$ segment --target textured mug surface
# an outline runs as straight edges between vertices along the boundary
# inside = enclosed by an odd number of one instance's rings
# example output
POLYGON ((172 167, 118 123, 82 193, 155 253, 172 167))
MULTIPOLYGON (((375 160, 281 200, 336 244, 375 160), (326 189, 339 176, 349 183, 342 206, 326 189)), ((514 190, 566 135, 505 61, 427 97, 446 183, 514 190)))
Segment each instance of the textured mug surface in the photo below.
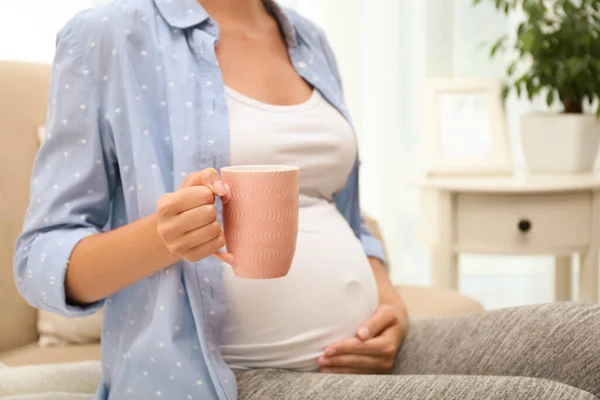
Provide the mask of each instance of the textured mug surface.
POLYGON ((223 223, 227 252, 224 257, 218 257, 231 265, 236 276, 244 278, 268 279, 286 276, 289 271, 295 253, 298 230, 299 172, 299 167, 267 165, 263 166, 250 166, 226 167, 221 169, 221 180, 230 187, 230 199, 223 206, 223 223))

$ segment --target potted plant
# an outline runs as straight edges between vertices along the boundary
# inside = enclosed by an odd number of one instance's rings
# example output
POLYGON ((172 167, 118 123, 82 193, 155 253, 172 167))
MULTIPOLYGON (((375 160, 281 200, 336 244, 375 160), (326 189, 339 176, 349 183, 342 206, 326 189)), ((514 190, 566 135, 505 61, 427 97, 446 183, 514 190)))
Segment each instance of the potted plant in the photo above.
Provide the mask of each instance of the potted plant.
MULTIPOLYGON (((487 1, 491 1, 497 9, 507 15, 516 10, 521 10, 525 17, 518 27, 514 42, 507 47, 514 50, 515 58, 506 69, 508 77, 503 94, 504 100, 512 90, 520 97, 525 96, 530 100, 543 95, 548 106, 562 104, 562 112, 531 113, 521 117, 521 138, 526 159, 530 172, 590 172, 594 166, 600 139, 600 105, 598 101, 600 97, 600 0, 474 0, 474 5, 487 1), (595 113, 585 111, 595 106, 595 113)), ((491 45, 490 54, 492 58, 506 49, 509 38, 506 34, 491 45)))

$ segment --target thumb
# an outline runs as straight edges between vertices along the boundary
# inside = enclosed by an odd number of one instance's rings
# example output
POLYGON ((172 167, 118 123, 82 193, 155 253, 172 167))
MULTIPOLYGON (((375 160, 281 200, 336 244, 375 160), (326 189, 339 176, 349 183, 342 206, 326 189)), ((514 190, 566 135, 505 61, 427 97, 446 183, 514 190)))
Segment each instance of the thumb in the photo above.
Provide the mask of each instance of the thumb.
POLYGON ((388 305, 384 305, 379 307, 370 319, 363 323, 357 330, 357 336, 362 340, 367 340, 377 336, 383 332, 387 328, 393 325, 397 320, 397 316, 392 307, 388 305))
POLYGON ((209 168, 189 174, 185 179, 181 187, 205 186, 211 189, 215 195, 221 197, 223 201, 227 201, 230 193, 228 186, 222 182, 218 173, 215 168, 209 168))

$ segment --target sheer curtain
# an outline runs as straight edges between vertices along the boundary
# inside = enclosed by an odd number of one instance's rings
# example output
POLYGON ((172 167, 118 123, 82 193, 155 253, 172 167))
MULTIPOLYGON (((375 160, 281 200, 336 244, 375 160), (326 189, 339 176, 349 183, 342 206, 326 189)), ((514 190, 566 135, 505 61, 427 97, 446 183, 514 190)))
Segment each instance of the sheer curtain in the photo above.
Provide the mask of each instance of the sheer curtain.
MULTIPOLYGON (((281 2, 296 9, 323 27, 327 33, 339 59, 347 100, 358 130, 363 166, 361 196, 364 210, 380 220, 392 263, 392 279, 397 283, 430 284, 428 251, 417 240, 419 201, 418 190, 408 183, 419 173, 420 84, 426 77, 503 77, 506 61, 501 59, 490 61, 481 45, 483 41, 514 31, 520 16, 507 18, 497 13, 491 3, 472 9, 471 0, 289 0, 281 2)), ((489 308, 544 302, 552 300, 552 261, 546 257, 505 257, 466 255, 461 258, 461 291, 479 299, 489 308)), ((530 106, 511 97, 508 104, 508 115, 516 169, 522 168, 523 161, 517 135, 519 114, 530 106)))

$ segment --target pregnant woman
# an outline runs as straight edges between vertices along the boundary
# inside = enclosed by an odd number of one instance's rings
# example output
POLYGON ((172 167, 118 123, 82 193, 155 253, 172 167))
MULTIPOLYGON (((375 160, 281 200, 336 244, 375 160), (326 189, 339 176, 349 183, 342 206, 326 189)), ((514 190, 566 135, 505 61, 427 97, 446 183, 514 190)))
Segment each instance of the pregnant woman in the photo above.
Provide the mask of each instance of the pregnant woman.
POLYGON ((381 245, 362 224, 358 198, 358 160, 356 140, 343 97, 336 61, 322 31, 306 20, 268 0, 122 0, 79 14, 60 31, 52 76, 46 138, 35 163, 31 187, 31 202, 15 256, 15 276, 20 293, 34 306, 72 317, 90 314, 104 307, 102 362, 104 376, 95 399, 249 399, 498 398, 595 399, 600 393, 600 365, 597 341, 599 308, 573 305, 530 307, 456 319, 409 323, 404 304, 388 279, 381 245), (212 255, 225 244, 221 224, 222 199, 230 194, 216 172, 223 165, 284 164, 301 167, 299 230, 296 254, 288 277, 271 280, 242 280, 212 255))

